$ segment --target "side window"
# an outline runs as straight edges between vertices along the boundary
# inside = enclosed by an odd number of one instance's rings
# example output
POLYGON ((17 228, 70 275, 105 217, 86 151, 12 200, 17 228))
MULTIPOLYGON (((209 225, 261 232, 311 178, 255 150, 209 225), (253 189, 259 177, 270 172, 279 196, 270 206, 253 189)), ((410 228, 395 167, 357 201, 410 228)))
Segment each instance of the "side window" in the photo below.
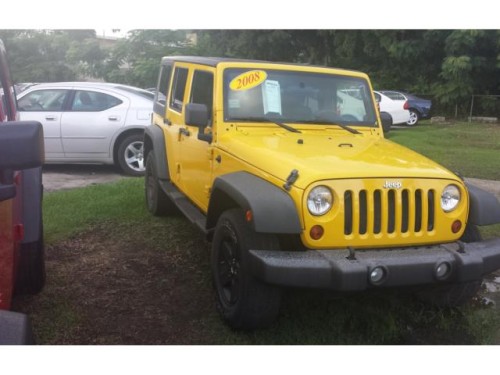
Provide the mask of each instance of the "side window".
POLYGON ((183 102, 188 72, 188 69, 184 68, 176 68, 174 74, 174 79, 171 97, 170 102, 170 107, 178 112, 182 112, 183 102))
POLYGON ((102 111, 113 107, 118 105, 123 102, 119 99, 110 95, 98 92, 88 91, 76 91, 71 107, 71 111, 86 111, 93 112, 102 111))
POLYGON ((386 96, 393 100, 399 100, 397 101, 406 100, 404 96, 401 94, 397 92, 383 92, 387 95, 386 96))
POLYGON ((155 101, 163 105, 167 104, 166 103, 166 98, 168 94, 168 90, 170 81, 172 66, 168 65, 161 67, 161 70, 157 89, 155 101))
POLYGON ((166 103, 171 76, 172 66, 170 65, 162 65, 160 68, 159 76, 156 89, 154 100, 153 111, 159 115, 164 116, 165 112, 166 103))
POLYGON ((196 70, 194 73, 192 87, 191 92, 190 103, 194 103, 205 104, 208 109, 209 117, 211 117, 212 110, 213 104, 213 74, 209 72, 196 70))
POLYGON ((64 102, 66 97, 68 93, 68 90, 58 89, 51 89, 49 90, 37 90, 29 93, 22 98, 18 102, 18 109, 21 111, 62 111, 64 102))

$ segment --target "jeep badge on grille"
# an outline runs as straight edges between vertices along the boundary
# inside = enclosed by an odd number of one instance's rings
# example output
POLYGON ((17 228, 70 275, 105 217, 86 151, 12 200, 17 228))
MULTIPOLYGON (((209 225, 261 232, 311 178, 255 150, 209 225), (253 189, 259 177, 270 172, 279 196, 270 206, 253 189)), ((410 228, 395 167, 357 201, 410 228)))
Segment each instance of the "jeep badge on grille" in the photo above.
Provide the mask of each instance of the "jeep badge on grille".
POLYGON ((402 187, 402 183, 399 181, 385 181, 383 188, 388 189, 399 189, 402 187))

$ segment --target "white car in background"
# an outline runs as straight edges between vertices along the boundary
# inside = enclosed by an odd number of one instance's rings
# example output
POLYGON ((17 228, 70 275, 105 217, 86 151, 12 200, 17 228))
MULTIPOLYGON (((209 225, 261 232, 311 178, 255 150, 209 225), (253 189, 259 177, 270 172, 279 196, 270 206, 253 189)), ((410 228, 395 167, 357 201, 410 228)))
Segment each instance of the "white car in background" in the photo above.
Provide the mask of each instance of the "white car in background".
POLYGON ((21 120, 32 120, 41 122, 44 128, 45 150, 45 163, 91 163, 116 164, 128 175, 144 175, 143 144, 144 128, 150 125, 153 106, 153 93, 135 87, 110 83, 80 82, 64 82, 60 83, 46 83, 33 85, 18 95, 18 110, 21 120))
POLYGON ((392 121, 392 125, 405 124, 410 120, 410 114, 408 101, 393 100, 386 95, 378 91, 374 91, 374 95, 377 102, 379 106, 380 113, 387 113, 391 117, 392 121))

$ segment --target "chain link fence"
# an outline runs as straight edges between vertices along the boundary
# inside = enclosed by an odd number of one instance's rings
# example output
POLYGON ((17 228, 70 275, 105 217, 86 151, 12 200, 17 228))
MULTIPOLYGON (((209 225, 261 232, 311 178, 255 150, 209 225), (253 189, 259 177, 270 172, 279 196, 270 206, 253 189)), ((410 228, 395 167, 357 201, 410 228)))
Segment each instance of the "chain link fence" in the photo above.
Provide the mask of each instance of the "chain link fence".
POLYGON ((477 120, 491 122, 498 122, 500 115, 500 95, 473 95, 471 98, 470 112, 468 117, 469 121, 477 120))
POLYGON ((434 95, 416 94, 415 95, 421 98, 431 100, 432 102, 431 116, 442 116, 447 118, 468 121, 476 121, 499 122, 500 116, 500 95, 473 95, 468 99, 452 105, 448 104, 441 104, 434 95))

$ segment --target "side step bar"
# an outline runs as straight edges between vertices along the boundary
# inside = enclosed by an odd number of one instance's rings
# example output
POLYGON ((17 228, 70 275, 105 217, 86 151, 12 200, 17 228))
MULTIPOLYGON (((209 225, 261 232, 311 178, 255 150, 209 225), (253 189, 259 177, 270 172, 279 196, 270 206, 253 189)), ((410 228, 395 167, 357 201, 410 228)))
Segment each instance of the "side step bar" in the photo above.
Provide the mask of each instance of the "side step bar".
POLYGON ((206 218, 204 214, 182 193, 168 180, 158 180, 159 185, 165 193, 172 201, 183 214, 187 217, 189 221, 196 225, 205 235, 207 234, 206 225, 206 218))

